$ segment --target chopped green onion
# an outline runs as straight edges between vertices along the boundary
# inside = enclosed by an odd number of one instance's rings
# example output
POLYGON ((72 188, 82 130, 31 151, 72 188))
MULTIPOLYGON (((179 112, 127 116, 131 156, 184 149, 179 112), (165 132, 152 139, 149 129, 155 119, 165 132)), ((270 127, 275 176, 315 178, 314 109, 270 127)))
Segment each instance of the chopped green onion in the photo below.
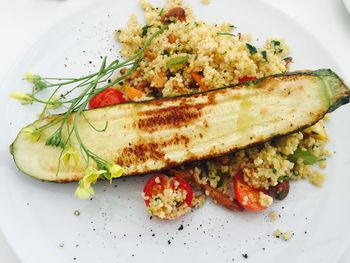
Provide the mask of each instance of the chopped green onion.
POLYGON ((217 35, 226 35, 235 37, 235 35, 231 33, 225 32, 217 32, 217 35))
POLYGON ((189 57, 190 56, 181 56, 173 58, 172 58, 167 61, 166 65, 168 68, 181 65, 185 64, 188 61, 189 57))
POLYGON ((261 54, 265 61, 266 60, 267 62, 267 52, 266 51, 262 51, 261 54))

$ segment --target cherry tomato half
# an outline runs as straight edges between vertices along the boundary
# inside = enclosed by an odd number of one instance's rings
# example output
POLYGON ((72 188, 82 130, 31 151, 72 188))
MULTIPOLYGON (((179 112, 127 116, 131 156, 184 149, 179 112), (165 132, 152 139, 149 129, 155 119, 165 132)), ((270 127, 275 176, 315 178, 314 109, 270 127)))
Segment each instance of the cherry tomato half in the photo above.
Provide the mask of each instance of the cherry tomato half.
POLYGON ((233 185, 234 193, 237 200, 240 204, 242 206, 248 210, 253 211, 258 211, 268 208, 266 207, 261 205, 259 201, 260 197, 260 192, 265 192, 262 190, 253 188, 246 183, 243 179, 243 175, 242 171, 240 171, 234 176, 233 185))
POLYGON ((118 90, 110 87, 101 92, 96 95, 89 101, 89 106, 88 104, 89 109, 99 108, 100 107, 112 105, 121 103, 126 101, 122 93, 118 90))
POLYGON ((149 200, 153 197, 160 193, 162 193, 165 189, 169 189, 181 191, 186 191, 187 194, 185 199, 183 203, 177 205, 180 206, 184 203, 185 203, 189 206, 191 206, 193 197, 193 191, 190 185, 182 178, 178 176, 173 177, 169 177, 163 174, 158 174, 153 176, 147 181, 147 182, 144 188, 144 196, 149 198, 146 200, 144 200, 146 205, 149 206, 150 201, 149 200))
POLYGON ((241 82, 245 82, 257 80, 257 78, 252 76, 246 76, 239 78, 239 80, 237 81, 241 82))

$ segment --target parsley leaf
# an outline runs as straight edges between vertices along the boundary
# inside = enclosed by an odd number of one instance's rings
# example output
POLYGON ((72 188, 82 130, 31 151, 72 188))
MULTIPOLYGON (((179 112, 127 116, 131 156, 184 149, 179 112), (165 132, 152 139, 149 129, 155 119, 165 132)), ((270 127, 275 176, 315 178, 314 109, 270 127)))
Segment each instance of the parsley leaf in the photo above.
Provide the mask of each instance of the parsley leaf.
POLYGON ((253 55, 257 53, 257 51, 256 47, 255 47, 252 45, 248 43, 246 43, 246 47, 247 47, 251 55, 253 55))
POLYGON ((266 51, 262 51, 261 54, 263 58, 263 59, 267 61, 267 52, 266 51))
POLYGON ((282 53, 283 51, 284 50, 280 47, 281 43, 280 41, 276 40, 272 40, 272 42, 271 42, 273 46, 274 50, 274 54, 278 53, 282 53))
POLYGON ((153 26, 149 25, 146 25, 142 28, 142 32, 141 36, 143 37, 147 36, 148 30, 148 29, 153 26))

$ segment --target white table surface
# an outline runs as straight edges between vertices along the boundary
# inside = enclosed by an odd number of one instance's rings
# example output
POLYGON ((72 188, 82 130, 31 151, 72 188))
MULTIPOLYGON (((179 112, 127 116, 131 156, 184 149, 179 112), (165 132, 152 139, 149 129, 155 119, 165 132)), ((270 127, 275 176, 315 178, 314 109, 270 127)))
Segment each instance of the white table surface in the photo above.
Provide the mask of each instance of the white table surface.
MULTIPOLYGON (((1 36, 0 47, 0 89, 1 87, 1 80, 11 69, 36 40, 49 28, 57 22, 96 0, 5 0, 0 0, 0 32, 1 36)), ((345 8, 342 0, 260 0, 267 2, 291 16, 308 30, 312 34, 322 42, 325 47, 329 50, 343 71, 344 77, 347 83, 350 84, 350 55, 349 51, 350 43, 350 15, 345 8)), ((7 244, 5 239, 1 232, 1 225, 0 228, 0 263, 17 263, 20 262, 7 244)), ((343 256, 339 263, 345 263, 350 262, 350 247, 343 256)), ((127 1, 116 0, 117 4, 126 4, 127 1)))

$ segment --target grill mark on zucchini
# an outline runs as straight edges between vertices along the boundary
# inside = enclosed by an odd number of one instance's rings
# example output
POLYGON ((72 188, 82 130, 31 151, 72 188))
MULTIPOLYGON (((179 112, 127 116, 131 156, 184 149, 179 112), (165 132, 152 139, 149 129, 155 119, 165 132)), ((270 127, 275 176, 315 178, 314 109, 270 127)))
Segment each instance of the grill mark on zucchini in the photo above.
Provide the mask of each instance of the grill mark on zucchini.
POLYGON ((154 110, 143 112, 138 122, 138 126, 141 130, 153 132, 153 131, 170 128, 178 128, 185 125, 189 124, 195 120, 201 117, 201 113, 198 108, 199 107, 188 105, 179 105, 181 106, 167 107, 168 108, 154 110))
POLYGON ((122 166, 129 166, 134 163, 152 161, 160 160, 164 159, 165 154, 162 148, 172 146, 176 146, 183 145, 187 147, 189 142, 189 138, 183 135, 176 134, 175 136, 165 141, 161 141, 160 143, 152 142, 141 142, 131 146, 123 148, 120 152, 115 158, 115 162, 122 166))
MULTIPOLYGON (((209 105, 214 105, 216 102, 215 97, 222 91, 220 91, 216 93, 213 92, 209 93, 208 92, 207 101, 203 103, 196 103, 192 106, 186 97, 182 98, 178 97, 179 105, 177 106, 172 106, 164 108, 161 107, 165 101, 151 101, 151 104, 157 105, 161 108, 149 110, 142 112, 139 117, 138 124, 139 129, 144 131, 151 132, 157 131, 162 129, 173 128, 179 128, 187 125, 193 122, 202 116, 201 111, 203 108, 209 105)), ((201 92, 200 94, 194 94, 193 97, 197 98, 201 96, 201 92)), ((207 121, 204 122, 205 127, 207 127, 207 121)))

